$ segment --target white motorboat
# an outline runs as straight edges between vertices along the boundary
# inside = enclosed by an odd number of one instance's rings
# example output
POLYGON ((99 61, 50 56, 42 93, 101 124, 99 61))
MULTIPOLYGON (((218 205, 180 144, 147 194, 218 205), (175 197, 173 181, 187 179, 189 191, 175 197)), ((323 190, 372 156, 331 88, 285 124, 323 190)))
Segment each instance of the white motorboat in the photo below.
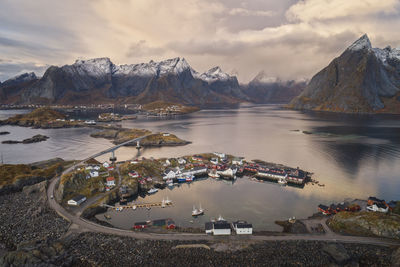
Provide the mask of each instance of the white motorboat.
POLYGON ((220 176, 217 172, 216 170, 213 170, 209 172, 208 175, 209 177, 214 178, 220 178, 220 176))
POLYGON ((157 188, 151 188, 148 192, 148 194, 153 194, 159 191, 158 190, 157 188))
POLYGON ((203 215, 204 213, 204 209, 201 208, 201 204, 198 210, 195 206, 193 206, 192 215, 192 216, 196 216, 203 215))
POLYGON ((223 171, 217 171, 217 175, 218 174, 223 177, 233 178, 234 176, 234 171, 230 168, 227 169, 223 171))
POLYGON ((165 201, 164 201, 166 205, 170 204, 173 202, 167 197, 165 201))

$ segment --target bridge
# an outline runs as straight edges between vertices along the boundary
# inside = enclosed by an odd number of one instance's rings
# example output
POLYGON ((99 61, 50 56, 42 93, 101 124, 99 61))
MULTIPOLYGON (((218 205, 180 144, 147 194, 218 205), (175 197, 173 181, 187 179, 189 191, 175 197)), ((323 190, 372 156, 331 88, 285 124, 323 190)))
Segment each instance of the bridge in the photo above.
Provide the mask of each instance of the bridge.
POLYGON ((116 161, 115 153, 115 150, 119 149, 119 148, 128 144, 136 142, 137 143, 137 147, 140 147, 140 141, 145 138, 157 134, 152 133, 152 134, 145 135, 134 139, 129 140, 102 151, 87 158, 81 161, 78 165, 83 163, 92 158, 95 158, 103 155, 108 153, 112 153, 112 157, 110 159, 112 158, 115 159, 114 161, 116 161))

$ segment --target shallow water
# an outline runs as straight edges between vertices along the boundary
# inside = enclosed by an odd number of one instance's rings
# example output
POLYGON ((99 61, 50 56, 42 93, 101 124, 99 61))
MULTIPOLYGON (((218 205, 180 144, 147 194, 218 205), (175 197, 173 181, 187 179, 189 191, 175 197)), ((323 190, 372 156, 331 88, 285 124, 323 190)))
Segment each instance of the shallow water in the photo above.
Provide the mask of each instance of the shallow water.
MULTIPOLYGON (((170 132, 194 143, 181 147, 169 147, 145 149, 138 153, 134 147, 124 147, 117 151, 118 160, 130 159, 138 156, 151 157, 174 157, 197 153, 218 151, 244 157, 249 160, 260 159, 301 168, 314 173, 313 178, 320 181, 325 187, 307 185, 304 189, 285 187, 270 183, 256 183, 245 178, 239 179, 234 185, 209 179, 182 186, 172 190, 166 189, 139 201, 145 202, 159 201, 168 195, 174 202, 174 208, 154 208, 150 211, 124 211, 116 215, 112 213, 112 223, 123 228, 130 228, 135 221, 171 217, 179 224, 185 226, 203 225, 203 221, 220 214, 228 220, 245 219, 253 223, 257 230, 273 230, 280 229, 272 222, 293 216, 306 217, 315 212, 318 204, 342 201, 346 198, 366 198, 371 195, 389 200, 400 199, 400 193, 398 189, 400 185, 400 116, 368 115, 351 115, 316 113, 305 113, 289 110, 285 110, 273 105, 264 106, 248 106, 235 110, 206 110, 168 120, 141 117, 137 120, 121 122, 124 127, 146 128, 155 131, 170 132), (201 203, 206 210, 206 215, 190 224, 192 205, 201 203), (309 131, 314 134, 305 134, 301 131, 309 131)), ((67 159, 79 159, 111 146, 110 142, 104 139, 95 139, 88 136, 94 129, 64 129, 40 130, 17 127, 3 126, 0 131, 11 131, 10 135, 0 136, 0 140, 21 139, 40 133, 51 137, 48 141, 34 144, 0 145, 6 163, 29 162, 46 159, 58 156, 67 159)), ((15 111, 0 111, 0 118, 8 116, 15 111)), ((108 155, 104 155, 101 160, 107 159, 108 155)))

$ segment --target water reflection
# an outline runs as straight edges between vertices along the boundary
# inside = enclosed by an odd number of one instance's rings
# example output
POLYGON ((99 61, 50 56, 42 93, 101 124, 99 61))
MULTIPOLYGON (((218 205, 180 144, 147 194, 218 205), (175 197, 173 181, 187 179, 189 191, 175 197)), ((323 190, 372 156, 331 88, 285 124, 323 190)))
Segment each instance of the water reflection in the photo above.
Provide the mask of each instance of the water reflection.
MULTIPOLYGON (((327 203, 351 197, 365 198, 371 195, 387 199, 400 199, 400 178, 400 123, 399 116, 368 115, 364 116, 302 112, 282 109, 277 106, 248 106, 235 110, 206 110, 169 120, 140 117, 136 120, 122 122, 124 127, 144 128, 157 132, 166 130, 194 143, 181 147, 148 148, 139 152, 133 147, 123 147, 117 151, 118 161, 138 157, 174 157, 197 153, 219 151, 251 159, 260 159, 305 169, 314 173, 314 178, 325 184, 325 187, 307 186, 303 189, 256 183, 243 179, 229 185, 208 180, 179 188, 172 191, 165 190, 145 200, 161 200, 167 193, 176 203, 177 207, 159 214, 152 210, 150 216, 173 217, 189 213, 189 217, 182 217, 182 223, 188 222, 192 205, 204 200, 203 205, 208 209, 213 206, 221 207, 209 210, 208 216, 218 216, 220 212, 229 219, 247 219, 263 229, 271 229, 275 227, 273 221, 277 219, 285 219, 292 216, 303 217, 312 214, 319 203, 327 203), (301 131, 308 131, 314 134, 305 134, 301 131)), ((10 131, 12 135, 0 136, 0 140, 27 138, 39 133, 50 136, 49 140, 43 143, 24 145, 0 145, 0 149, 7 162, 30 162, 57 156, 67 159, 83 158, 112 145, 109 140, 88 137, 92 129, 43 130, 4 126, 0 129, 10 131)), ((135 212, 127 216, 129 224, 137 219, 135 212)), ((105 155, 99 160, 106 160, 110 155, 105 155)))

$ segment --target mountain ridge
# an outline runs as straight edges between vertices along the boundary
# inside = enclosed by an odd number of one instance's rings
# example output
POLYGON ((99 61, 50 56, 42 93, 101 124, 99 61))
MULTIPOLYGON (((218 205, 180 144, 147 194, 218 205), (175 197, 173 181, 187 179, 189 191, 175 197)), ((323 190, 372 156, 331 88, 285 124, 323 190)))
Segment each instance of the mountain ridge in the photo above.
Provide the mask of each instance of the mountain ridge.
MULTIPOLYGON (((271 85, 262 83, 257 85, 257 89, 252 92, 246 86, 240 85, 236 77, 225 72, 218 66, 201 73, 194 70, 184 58, 177 57, 157 62, 151 60, 147 63, 116 65, 106 57, 83 60, 78 58, 73 64, 60 66, 50 66, 40 79, 34 74, 23 74, 28 77, 32 77, 29 82, 22 83, 22 79, 18 77, 13 93, 1 93, 0 98, 1 103, 31 104, 82 104, 119 103, 123 104, 132 103, 138 103, 143 104, 158 101, 172 102, 203 107, 229 106, 248 101, 263 103, 289 102, 295 96, 294 92, 287 93, 289 81, 286 86, 281 80, 275 89, 271 90, 271 85), (266 97, 257 94, 264 94, 266 90, 276 92, 266 97), (274 100, 275 94, 279 96, 279 100, 274 100), (267 87, 264 91, 263 87, 267 87)), ((4 87, 4 81, 0 88, 4 87)))
POLYGON ((383 49, 377 48, 372 48, 371 43, 367 35, 365 34, 352 44, 338 57, 332 60, 329 65, 314 75, 310 82, 301 94, 293 99, 288 107, 296 109, 353 113, 400 113, 400 101, 397 101, 400 93, 400 50, 395 48, 387 47, 383 49))

